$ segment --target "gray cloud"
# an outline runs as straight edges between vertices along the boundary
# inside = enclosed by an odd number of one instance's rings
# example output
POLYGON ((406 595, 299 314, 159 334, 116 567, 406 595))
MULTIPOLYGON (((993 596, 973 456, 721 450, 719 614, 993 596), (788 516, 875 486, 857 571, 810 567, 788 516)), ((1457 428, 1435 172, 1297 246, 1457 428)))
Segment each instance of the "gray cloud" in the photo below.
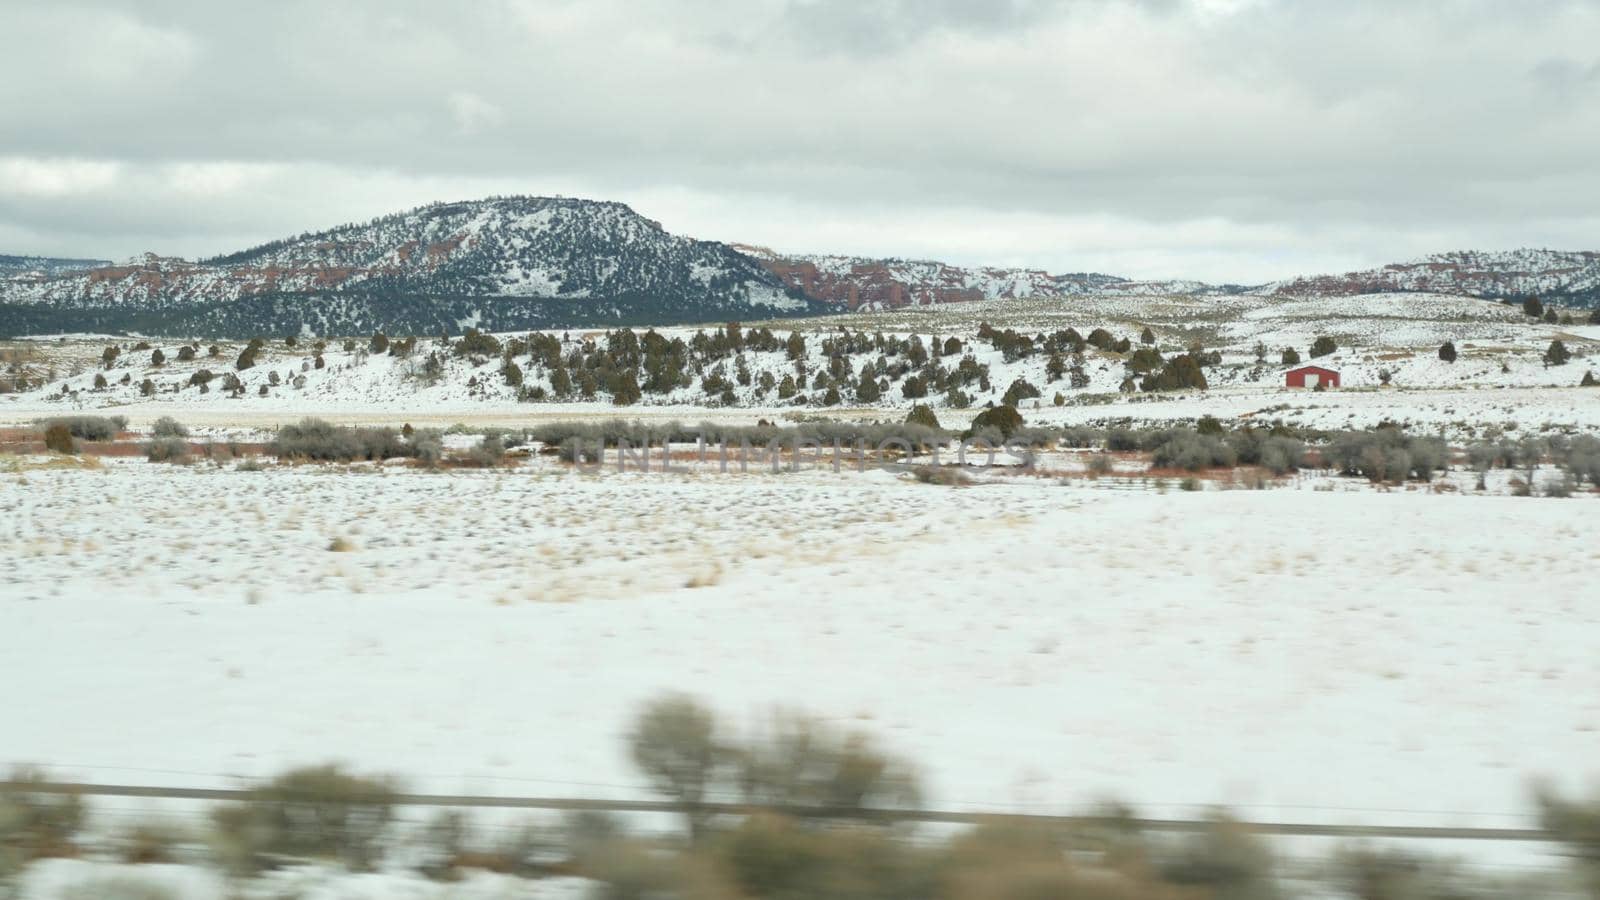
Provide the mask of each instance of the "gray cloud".
POLYGON ((578 193, 620 199, 682 231, 797 250, 926 255, 1144 275, 1256 278, 1373 263, 1456 246, 1592 245, 1600 174, 1600 104, 1593 103, 1600 4, 1574 2, 1403 4, 1201 0, 1123 4, 1086 0, 644 0, 502 0, 449 8, 413 0, 235 5, 165 0, 77 5, 23 0, 0 36, 0 251, 122 255, 143 249, 199 255, 431 200, 509 191, 578 193))

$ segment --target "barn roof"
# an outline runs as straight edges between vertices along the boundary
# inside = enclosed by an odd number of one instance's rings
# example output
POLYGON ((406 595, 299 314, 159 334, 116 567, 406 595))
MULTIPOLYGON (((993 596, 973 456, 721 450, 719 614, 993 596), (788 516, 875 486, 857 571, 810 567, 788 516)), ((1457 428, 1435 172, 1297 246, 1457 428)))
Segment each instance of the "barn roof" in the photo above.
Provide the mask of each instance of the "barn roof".
POLYGON ((1314 364, 1310 365, 1301 365, 1287 370, 1285 374, 1291 374, 1299 372, 1306 372, 1315 371, 1333 374, 1338 374, 1338 370, 1323 366, 1314 364))

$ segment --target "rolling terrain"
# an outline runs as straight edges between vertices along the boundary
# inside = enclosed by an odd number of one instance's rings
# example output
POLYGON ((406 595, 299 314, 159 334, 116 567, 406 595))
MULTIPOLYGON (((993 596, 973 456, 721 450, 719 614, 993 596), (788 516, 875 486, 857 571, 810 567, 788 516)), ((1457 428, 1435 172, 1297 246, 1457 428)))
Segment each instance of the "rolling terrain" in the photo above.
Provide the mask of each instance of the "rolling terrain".
POLYGON ((1231 297, 1314 298, 1419 293, 1517 302, 1535 296, 1569 309, 1586 309, 1600 303, 1600 253, 1526 249, 1502 252, 1456 251, 1355 273, 1296 277, 1263 285, 1213 284, 1189 280, 1145 281, 1103 273, 1054 274, 1036 269, 957 265, 933 260, 880 259, 826 254, 787 254, 752 245, 726 244, 672 234, 622 203, 556 197, 501 197, 431 205, 197 261, 149 253, 114 265, 98 260, 0 256, 0 335, 92 332, 233 338, 275 334, 454 333, 469 327, 497 330, 679 324, 893 310, 995 301, 1044 300, 1076 304, 1091 298, 1193 298, 1228 308, 1231 297))

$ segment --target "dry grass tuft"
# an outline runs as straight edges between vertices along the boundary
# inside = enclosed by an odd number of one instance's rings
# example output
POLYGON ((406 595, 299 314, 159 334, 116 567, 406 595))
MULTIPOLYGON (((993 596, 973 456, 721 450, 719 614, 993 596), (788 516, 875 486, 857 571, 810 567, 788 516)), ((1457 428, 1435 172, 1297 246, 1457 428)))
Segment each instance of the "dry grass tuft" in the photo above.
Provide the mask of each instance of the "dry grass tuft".
POLYGON ((715 586, 721 582, 724 572, 720 563, 713 562, 709 567, 696 572, 689 577, 685 583, 685 588, 694 589, 715 586))

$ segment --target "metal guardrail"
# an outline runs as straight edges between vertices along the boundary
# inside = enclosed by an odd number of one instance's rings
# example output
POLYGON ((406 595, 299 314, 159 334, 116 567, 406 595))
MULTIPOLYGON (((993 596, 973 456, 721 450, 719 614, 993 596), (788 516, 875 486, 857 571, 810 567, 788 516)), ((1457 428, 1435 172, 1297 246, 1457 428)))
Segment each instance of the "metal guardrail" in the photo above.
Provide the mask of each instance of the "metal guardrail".
MULTIPOLYGON (((693 806, 674 801, 441 794, 399 793, 392 798, 395 805, 403 806, 681 814, 692 810, 713 815, 743 815, 762 810, 805 818, 913 822, 966 825, 993 824, 1085 825, 1169 832, 1198 832, 1213 826, 1213 820, 1192 818, 1115 818, 1100 816, 906 809, 757 806, 733 803, 706 803, 693 806)), ((1458 840, 1514 842, 1555 842, 1557 837, 1545 830, 1532 828, 1486 828, 1439 826, 1361 825, 1292 822, 1240 821, 1239 826, 1262 835, 1361 838, 1458 840)), ((64 782, 0 782, 0 793, 70 794, 96 796, 207 801, 245 801, 257 796, 251 789, 225 788, 181 788, 137 785, 64 782)))

